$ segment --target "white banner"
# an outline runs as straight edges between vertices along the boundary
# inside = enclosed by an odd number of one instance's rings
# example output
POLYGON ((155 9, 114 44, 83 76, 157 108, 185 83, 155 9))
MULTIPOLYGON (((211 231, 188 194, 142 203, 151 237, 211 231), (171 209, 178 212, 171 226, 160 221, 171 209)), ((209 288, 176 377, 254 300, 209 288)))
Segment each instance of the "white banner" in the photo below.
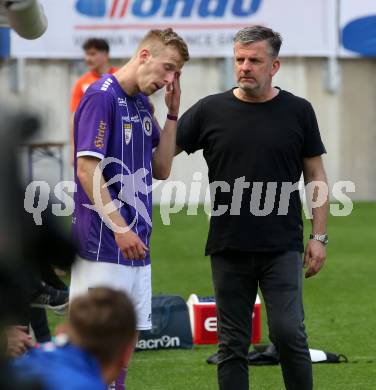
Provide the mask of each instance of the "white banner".
POLYGON ((335 0, 283 0, 110 0, 40 0, 45 10, 49 23, 48 31, 40 38, 34 41, 26 41, 13 34, 12 39, 12 54, 16 57, 55 58, 82 58, 81 46, 84 40, 93 36, 107 38, 111 46, 111 57, 116 58, 130 57, 139 41, 149 29, 172 27, 187 40, 192 57, 221 57, 232 56, 232 38, 235 32, 245 26, 256 24, 266 25, 281 33, 284 40, 281 55, 288 56, 328 56, 335 50, 335 0))
POLYGON ((376 0, 361 0, 357 1, 351 0, 342 0, 340 13, 341 37, 342 48, 340 54, 343 56, 352 56, 356 55, 365 56, 376 56, 376 0))

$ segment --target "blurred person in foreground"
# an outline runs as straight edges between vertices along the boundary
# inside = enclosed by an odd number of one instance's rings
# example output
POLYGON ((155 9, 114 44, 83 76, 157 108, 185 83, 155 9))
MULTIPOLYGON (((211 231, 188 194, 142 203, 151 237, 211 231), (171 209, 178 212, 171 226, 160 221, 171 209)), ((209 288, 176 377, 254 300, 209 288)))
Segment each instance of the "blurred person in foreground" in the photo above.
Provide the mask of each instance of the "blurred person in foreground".
POLYGON ((136 336, 136 317, 132 303, 125 293, 107 288, 91 288, 88 293, 77 297, 70 302, 70 311, 68 320, 65 326, 65 338, 60 335, 58 345, 47 344, 41 348, 31 350, 26 356, 15 361, 15 366, 19 377, 32 378, 38 379, 42 382, 44 390, 106 390, 108 384, 112 382, 127 363, 132 353, 136 336))
POLYGON ((89 70, 76 81, 73 88, 71 97, 70 108, 71 115, 70 120, 70 134, 71 156, 71 162, 73 165, 74 153, 74 144, 73 127, 74 115, 81 100, 88 87, 93 83, 101 78, 105 74, 112 74, 118 69, 109 63, 109 56, 110 48, 108 43, 105 39, 97 38, 89 38, 83 43, 82 48, 84 52, 84 60, 86 65, 89 70))
MULTIPOLYGON (((183 150, 190 154, 202 148, 208 167, 213 201, 206 255, 210 255, 218 318, 219 346, 218 381, 221 390, 247 390, 249 386, 247 355, 251 338, 252 314, 258 288, 260 287, 265 303, 271 340, 278 350, 285 385, 288 390, 312 390, 312 367, 305 330, 302 296, 302 280, 303 226, 299 184, 303 172, 305 183, 319 183, 327 194, 327 182, 321 155, 326 152, 322 142, 314 110, 308 101, 272 85, 272 79, 281 67, 278 55, 282 41, 279 34, 266 27, 252 26, 240 30, 234 37, 234 66, 238 86, 228 91, 203 98, 182 115, 178 123, 177 142, 177 153, 183 150)), ((326 256, 326 227, 328 204, 325 194, 320 207, 313 208, 312 233, 305 249, 304 264, 308 268, 305 277, 314 276, 323 267, 326 256)))
MULTIPOLYGON (((26 353, 35 344, 29 334, 30 304, 34 294, 38 304, 48 305, 56 307, 57 302, 45 291, 37 290, 40 286, 39 273, 51 265, 50 255, 56 252, 59 267, 70 266, 73 258, 73 248, 50 221, 42 226, 35 226, 26 215, 23 205, 25 194, 21 183, 18 151, 21 144, 35 133, 39 127, 39 118, 29 112, 21 105, 15 107, 4 101, 0 105, 0 175, 4 184, 0 197, 0 313, 0 389, 9 390, 37 390, 41 389, 39 381, 21 380, 13 371, 10 364, 11 359, 26 353), (40 300, 43 292, 44 298, 40 300)), ((0 1, 0 23, 2 27, 9 27, 24 39, 37 39, 46 31, 47 21, 39 0, 33 1, 0 1)))
MULTIPOLYGON (((51 212, 51 207, 47 208, 42 225, 36 225, 33 216, 25 210, 25 192, 20 175, 21 170, 17 156, 21 142, 36 134, 40 126, 40 119, 36 114, 26 111, 23 107, 0 105, 0 154, 1 158, 0 175, 6 185, 1 193, 0 205, 2 218, 0 224, 0 358, 14 357, 23 354, 34 344, 28 332, 31 316, 31 306, 48 307, 54 309, 62 309, 68 305, 68 294, 61 295, 54 289, 50 288, 46 294, 45 286, 40 279, 41 274, 53 265, 57 265, 61 268, 69 268, 74 258, 74 250, 70 240, 59 228, 51 212), (53 253, 53 264, 50 258, 53 253)), ((0 379, 0 389, 3 384, 0 379)))
MULTIPOLYGON (((180 105, 180 76, 183 65, 189 58, 187 44, 171 29, 149 31, 141 41, 132 58, 113 75, 107 75, 90 86, 86 92, 76 112, 74 124, 75 144, 75 180, 77 187, 73 220, 73 233, 78 249, 78 257, 72 268, 70 294, 72 298, 99 284, 126 291, 134 302, 137 315, 137 330, 151 330, 151 261, 149 248, 152 229, 152 178, 163 180, 169 176, 175 149, 177 119, 180 105), (165 87, 165 102, 168 113, 163 129, 159 128, 147 97, 165 87)), ((116 389, 123 389, 126 372, 125 368, 116 385, 116 389)))

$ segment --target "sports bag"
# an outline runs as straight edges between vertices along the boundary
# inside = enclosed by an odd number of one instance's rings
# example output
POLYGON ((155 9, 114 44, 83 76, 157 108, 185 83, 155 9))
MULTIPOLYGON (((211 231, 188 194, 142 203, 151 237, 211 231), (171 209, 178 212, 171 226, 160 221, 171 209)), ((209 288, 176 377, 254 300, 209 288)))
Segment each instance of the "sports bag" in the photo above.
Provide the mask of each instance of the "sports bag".
POLYGON ((184 299, 180 296, 164 295, 152 296, 152 329, 140 331, 139 340, 136 347, 136 351, 147 350, 152 350, 178 348, 189 349, 193 347, 193 342, 189 315, 187 305, 184 299))

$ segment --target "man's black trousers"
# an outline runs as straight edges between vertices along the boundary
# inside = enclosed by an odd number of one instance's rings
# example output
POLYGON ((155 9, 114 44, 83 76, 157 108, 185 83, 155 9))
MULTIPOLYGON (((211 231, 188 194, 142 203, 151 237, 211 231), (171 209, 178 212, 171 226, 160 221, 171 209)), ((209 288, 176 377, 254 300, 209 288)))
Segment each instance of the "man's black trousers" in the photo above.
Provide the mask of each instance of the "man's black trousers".
POLYGON ((304 316, 302 297, 302 262, 301 253, 292 251, 284 252, 243 252, 231 250, 226 250, 211 256, 212 274, 216 300, 218 321, 219 347, 218 382, 220 390, 248 390, 249 386, 247 356, 251 338, 251 328, 253 308, 258 288, 261 290, 265 303, 268 321, 270 339, 278 350, 286 389, 291 390, 312 390, 312 367, 303 320, 304 316))

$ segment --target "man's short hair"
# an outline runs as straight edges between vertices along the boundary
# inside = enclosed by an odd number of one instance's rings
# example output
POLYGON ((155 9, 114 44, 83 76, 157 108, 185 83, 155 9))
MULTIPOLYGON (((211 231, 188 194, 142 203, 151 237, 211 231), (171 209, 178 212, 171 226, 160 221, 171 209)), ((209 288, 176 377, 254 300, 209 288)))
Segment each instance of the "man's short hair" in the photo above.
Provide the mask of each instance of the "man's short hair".
POLYGON ((87 294, 74 298, 70 305, 69 316, 69 324, 72 334, 72 342, 92 355, 102 364, 106 364, 110 363, 123 354, 129 345, 134 342, 136 333, 136 315, 132 304, 129 298, 123 292, 103 287, 89 289, 87 294))
POLYGON ((255 26, 246 27, 238 31, 233 39, 234 43, 248 44, 261 41, 267 41, 271 50, 270 51, 271 56, 274 58, 278 57, 280 48, 282 43, 282 38, 280 34, 267 27, 257 25, 255 26))
MULTIPOLYGON (((145 46, 150 43, 157 42, 161 43, 164 46, 169 46, 175 48, 179 53, 184 62, 187 62, 190 58, 188 48, 186 42, 175 32, 174 32, 172 28, 168 28, 163 30, 157 29, 150 30, 141 41, 138 47, 139 49, 145 46)), ((157 53, 151 53, 155 55, 157 53)))
POLYGON ((98 38, 89 38, 83 43, 82 48, 85 51, 92 49, 96 49, 96 50, 104 52, 109 53, 109 49, 110 50, 108 42, 104 39, 98 38))

